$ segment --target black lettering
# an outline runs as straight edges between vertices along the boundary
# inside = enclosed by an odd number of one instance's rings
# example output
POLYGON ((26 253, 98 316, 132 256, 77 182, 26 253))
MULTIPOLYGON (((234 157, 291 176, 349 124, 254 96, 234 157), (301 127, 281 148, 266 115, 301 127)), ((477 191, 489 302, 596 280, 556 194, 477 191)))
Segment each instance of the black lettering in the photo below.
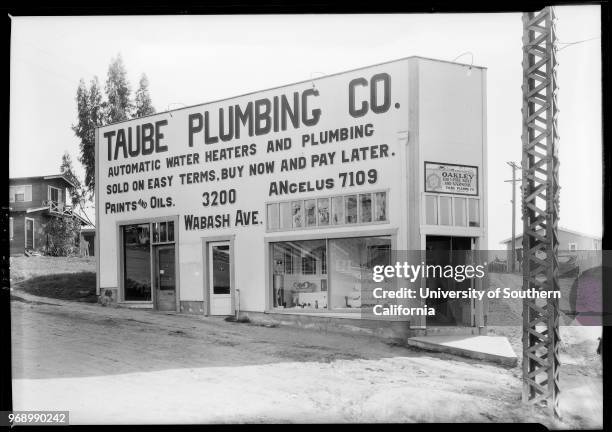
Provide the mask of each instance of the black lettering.
POLYGON ((193 138, 195 134, 202 131, 203 125, 203 116, 199 113, 194 113, 189 115, 188 119, 189 123, 189 147, 193 147, 193 138))
POLYGON ((355 88, 358 86, 366 86, 369 84, 365 78, 356 78, 351 80, 349 84, 349 112, 352 117, 356 118, 364 116, 368 110, 368 103, 364 101, 361 103, 361 107, 358 109, 355 108, 355 88))
POLYGON ((164 136, 160 129, 163 125, 164 126, 168 124, 168 120, 160 120, 155 123, 155 151, 158 153, 167 151, 168 149, 167 145, 161 145, 160 141, 164 138, 164 136))

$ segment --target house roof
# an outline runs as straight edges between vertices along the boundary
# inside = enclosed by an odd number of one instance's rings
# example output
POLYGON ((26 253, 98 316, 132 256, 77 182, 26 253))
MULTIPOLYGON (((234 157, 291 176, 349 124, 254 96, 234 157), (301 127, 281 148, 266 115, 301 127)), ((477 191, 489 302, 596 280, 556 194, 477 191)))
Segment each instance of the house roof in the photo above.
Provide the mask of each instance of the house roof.
POLYGON ((9 186, 13 181, 34 180, 62 179, 72 188, 76 188, 76 186, 65 174, 59 173, 61 174, 53 174, 49 175, 37 176, 19 177, 9 178, 9 186))
MULTIPOLYGON (((579 236, 597 240, 601 240, 601 237, 588 234, 576 231, 561 227, 558 227, 558 231, 562 231, 567 233, 572 234, 579 236)), ((512 239, 512 237, 510 237, 499 242, 502 244, 509 243, 512 239)), ((514 238, 517 240, 523 237, 523 233, 522 232, 517 234, 514 238)))

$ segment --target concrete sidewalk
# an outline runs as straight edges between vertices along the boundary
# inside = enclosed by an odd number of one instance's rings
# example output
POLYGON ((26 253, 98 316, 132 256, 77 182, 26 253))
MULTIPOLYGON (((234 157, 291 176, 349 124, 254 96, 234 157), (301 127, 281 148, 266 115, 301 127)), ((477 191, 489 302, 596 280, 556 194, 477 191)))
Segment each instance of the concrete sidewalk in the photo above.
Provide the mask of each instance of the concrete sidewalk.
POLYGON ((440 352, 497 363, 501 364, 505 366, 513 367, 517 365, 518 359, 510 343, 506 337, 500 336, 464 335, 454 335, 450 336, 431 336, 415 337, 407 339, 407 344, 410 346, 436 352, 440 352))

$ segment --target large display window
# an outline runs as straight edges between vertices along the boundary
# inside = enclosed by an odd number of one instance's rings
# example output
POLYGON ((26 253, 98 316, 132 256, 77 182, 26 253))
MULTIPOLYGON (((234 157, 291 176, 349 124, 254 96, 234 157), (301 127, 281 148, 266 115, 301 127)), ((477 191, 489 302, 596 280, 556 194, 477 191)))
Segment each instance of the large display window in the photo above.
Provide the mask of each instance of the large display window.
POLYGON ((123 231, 124 285, 124 300, 129 301, 151 301, 151 258, 150 235, 150 224, 140 224, 138 225, 128 225, 122 227, 123 231))
POLYGON ((372 305, 368 295, 373 289, 372 272, 375 265, 386 265, 391 263, 391 236, 386 236, 342 238, 277 242, 271 244, 271 250, 273 270, 272 287, 272 307, 277 309, 303 311, 346 310, 359 310, 372 305))
POLYGON ((158 222, 134 224, 121 226, 123 269, 123 301, 152 301, 152 293, 151 270, 154 263, 154 250, 159 246, 175 244, 175 232, 174 221, 158 221, 158 222))

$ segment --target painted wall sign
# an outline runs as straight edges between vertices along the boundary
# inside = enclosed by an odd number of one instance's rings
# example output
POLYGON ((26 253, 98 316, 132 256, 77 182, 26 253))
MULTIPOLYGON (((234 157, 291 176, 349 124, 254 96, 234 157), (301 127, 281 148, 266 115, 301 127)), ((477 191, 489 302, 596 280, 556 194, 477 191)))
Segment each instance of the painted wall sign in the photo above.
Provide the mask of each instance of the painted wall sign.
POLYGON ((425 192, 467 195, 478 196, 478 170, 477 166, 459 165, 446 163, 430 162, 425 162, 425 192))

